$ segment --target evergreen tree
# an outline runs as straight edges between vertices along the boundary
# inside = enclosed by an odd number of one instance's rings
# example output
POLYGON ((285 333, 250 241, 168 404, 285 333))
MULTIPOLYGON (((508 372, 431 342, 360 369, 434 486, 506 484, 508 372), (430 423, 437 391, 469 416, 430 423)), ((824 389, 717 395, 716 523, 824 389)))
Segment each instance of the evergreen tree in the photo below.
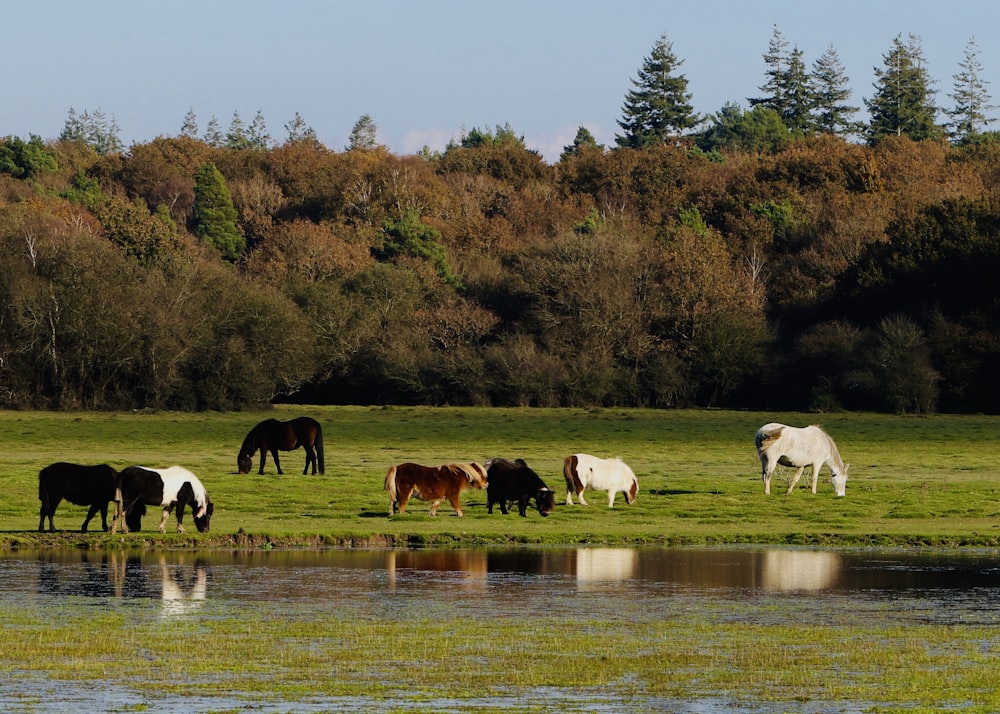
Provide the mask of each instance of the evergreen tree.
POLYGON ((954 102, 954 107, 946 112, 952 120, 949 124, 950 134, 955 141, 962 142, 967 141, 982 132, 994 119, 987 116, 988 112, 996 107, 990 103, 991 98, 987 88, 988 81, 982 78, 982 67, 978 59, 979 51, 974 38, 970 38, 966 46, 963 60, 959 65, 961 71, 954 76, 954 91, 948 95, 954 102))
POLYGON ((319 144, 315 131, 304 120, 300 114, 296 112, 292 120, 284 125, 287 133, 286 143, 290 144, 301 143, 307 143, 315 145, 319 144))
POLYGON ((813 115, 816 128, 821 132, 831 134, 854 134, 858 127, 852 118, 860 108, 846 104, 850 97, 849 81, 836 49, 832 45, 814 62, 811 77, 814 90, 814 106, 813 115))
POLYGON ((907 136, 914 140, 921 140, 940 137, 942 132, 935 122, 937 108, 933 102, 932 82, 926 69, 919 37, 910 35, 905 43, 900 35, 896 37, 889 52, 883 56, 884 68, 876 68, 875 96, 865 102, 870 114, 870 122, 866 132, 868 141, 873 144, 888 136, 907 136))
POLYGON ((78 115, 71 106, 62 132, 59 136, 60 140, 81 142, 91 147, 100 155, 122 153, 124 147, 119 137, 119 128, 114 118, 109 120, 100 108, 91 113, 86 111, 78 115))
POLYGON ((587 150, 603 151, 605 146, 598 144, 594 136, 586 127, 580 126, 572 144, 565 146, 560 158, 560 160, 579 155, 587 150))
POLYGON ((208 124, 204 137, 204 142, 214 148, 219 148, 223 146, 224 142, 223 136, 217 118, 213 115, 208 124))
POLYGON ((193 109, 189 109, 184 119, 181 129, 180 136, 189 138, 196 139, 198 134, 198 128, 196 116, 193 109))
POLYGON ((645 59, 636 79, 631 80, 634 88, 627 92, 623 108, 623 118, 617 122, 625 134, 616 136, 616 143, 621 147, 639 148, 653 144, 670 142, 683 132, 697 125, 701 119, 693 112, 687 77, 676 73, 683 61, 678 60, 666 35, 661 35, 654 45, 650 56, 645 59))
POLYGON ((349 142, 345 150, 350 151, 358 150, 369 151, 378 148, 377 137, 377 126, 369 114, 363 114, 354 125, 350 134, 349 142))
POLYGON ((248 140, 250 148, 261 150, 267 149, 271 141, 271 136, 267 133, 265 121, 261 110, 258 110, 249 128, 248 135, 248 140))
POLYGON ((803 52, 796 46, 790 52, 786 49, 788 45, 775 25, 768 51, 763 57, 767 67, 765 84, 759 88, 766 96, 748 99, 752 107, 758 106, 775 111, 789 129, 800 134, 808 133, 815 128, 813 110, 816 102, 812 79, 806 68, 803 52))
POLYGON ((234 207, 231 195, 223 177, 214 164, 207 164, 197 171, 195 179, 195 197, 192 216, 195 235, 220 251, 227 260, 235 261, 245 249, 245 240, 236 226, 237 213, 234 207))
POLYGON ((247 131, 238 111, 234 111, 233 118, 225 138, 225 145, 227 148, 240 150, 250 148, 251 144, 247 131))

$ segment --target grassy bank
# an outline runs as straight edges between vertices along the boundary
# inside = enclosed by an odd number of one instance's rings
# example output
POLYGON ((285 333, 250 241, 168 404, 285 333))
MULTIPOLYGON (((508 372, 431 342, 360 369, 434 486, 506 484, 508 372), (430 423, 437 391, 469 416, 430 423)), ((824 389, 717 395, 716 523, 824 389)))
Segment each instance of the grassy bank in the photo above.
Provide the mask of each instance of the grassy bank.
POLYGON ((280 407, 268 413, 68 413, 0 412, 0 547, 292 547, 338 545, 529 543, 726 543, 1000 545, 1000 471, 994 459, 1000 451, 1000 418, 988 416, 913 417, 867 414, 820 415, 707 411, 357 407, 280 407), (182 463, 200 476, 217 506, 210 534, 196 534, 188 513, 189 535, 155 533, 156 514, 147 515, 141 534, 76 534, 86 509, 62 503, 56 514, 57 534, 38 534, 38 469, 54 461, 160 466, 182 463), (493 456, 524 457, 561 496, 552 517, 487 514, 484 492, 465 492, 462 519, 444 505, 437 519, 427 516, 427 503, 412 500, 407 514, 390 519, 382 480, 389 465, 406 461, 435 464, 456 460, 484 460, 493 456), (758 425, 773 420, 794 424, 821 423, 835 439, 851 468, 846 498, 835 498, 824 467, 817 496, 809 493, 806 475, 793 495, 783 494, 792 469, 778 469, 770 498, 763 495, 752 439, 758 425), (263 417, 289 418, 299 414, 313 415, 325 426, 326 475, 302 476, 304 452, 282 452, 283 476, 277 476, 269 457, 264 475, 236 475, 236 454, 246 432, 263 417), (627 507, 619 495, 615 509, 608 509, 603 495, 593 494, 588 507, 563 505, 562 457, 576 451, 624 458, 641 480, 637 503, 627 507))

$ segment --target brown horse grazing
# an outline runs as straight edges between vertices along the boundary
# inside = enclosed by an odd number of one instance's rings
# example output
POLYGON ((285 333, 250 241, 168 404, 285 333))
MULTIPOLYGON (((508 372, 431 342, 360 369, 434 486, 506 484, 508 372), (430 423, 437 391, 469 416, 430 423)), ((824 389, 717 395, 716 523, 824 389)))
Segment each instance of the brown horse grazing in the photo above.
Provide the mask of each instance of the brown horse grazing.
POLYGON ((432 467, 411 463, 404 463, 390 468, 386 475, 384 489, 388 491, 390 496, 390 517, 397 512, 403 513, 411 496, 432 502, 430 516, 436 516, 439 505, 446 497, 458 516, 463 516, 459 501, 460 493, 467 488, 484 489, 488 484, 487 472, 480 463, 455 463, 432 467))
POLYGON ((306 452, 306 461, 303 475, 307 474, 311 463, 312 475, 325 473, 322 428, 316 420, 308 417, 299 417, 288 421, 281 421, 274 419, 268 419, 257 424, 246 436, 237 457, 238 470, 240 474, 249 473, 253 465, 253 456, 259 449, 261 453, 258 473, 263 475, 267 453, 271 452, 278 474, 283 474, 277 450, 291 451, 303 446, 306 452))

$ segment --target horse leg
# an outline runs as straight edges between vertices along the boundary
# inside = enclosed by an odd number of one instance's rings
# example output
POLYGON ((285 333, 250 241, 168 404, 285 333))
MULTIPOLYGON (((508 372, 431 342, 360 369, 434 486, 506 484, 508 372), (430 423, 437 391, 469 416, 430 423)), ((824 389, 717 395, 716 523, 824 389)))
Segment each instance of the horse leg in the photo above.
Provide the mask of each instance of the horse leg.
POLYGON ((762 478, 765 495, 770 495, 770 489, 771 477, 773 472, 773 468, 769 468, 768 460, 763 456, 761 457, 762 471, 762 478))
POLYGON ((159 529, 159 533, 164 534, 165 532, 165 526, 168 518, 170 514, 171 510, 170 508, 165 508, 162 513, 161 521, 160 521, 158 529, 159 529))
POLYGON ((267 454, 267 449, 266 445, 262 445, 260 449, 260 461, 258 474, 263 476, 264 472, 267 454))
MULTIPOLYGON (((431 516, 437 516, 437 511, 443 499, 439 499, 433 500, 429 514, 431 516)), ((459 516, 461 513, 459 510, 459 516)))
POLYGON ((580 504, 585 506, 589 505, 584 497, 584 490, 582 487, 577 493, 578 500, 580 504))
POLYGON ((803 472, 805 467, 799 467, 788 488, 785 495, 792 493, 803 472))
POLYGON ((277 473, 282 476, 283 472, 281 468, 277 448, 272 448, 271 453, 276 467, 277 473))
MULTIPOLYGON (((101 508, 99 504, 92 504, 84 521, 81 528, 81 533, 86 533, 90 522, 97 512, 101 508)), ((107 531, 106 518, 106 505, 105 505, 103 514, 104 520, 104 530, 107 531)))
POLYGON ((400 514, 404 513, 407 504, 414 490, 412 487, 398 493, 398 500, 395 504, 400 514))
POLYGON ((823 463, 817 463, 813 465, 811 492, 815 495, 817 492, 817 485, 819 473, 823 463))
POLYGON ((613 508, 615 498, 617 491, 612 488, 608 489, 608 504, 609 508, 613 508))
POLYGON ((49 532, 55 532, 53 517, 55 511, 62 499, 54 499, 47 503, 43 501, 41 506, 39 528, 39 532, 43 532, 45 519, 48 518, 49 524, 49 532))
POLYGON ((312 475, 316 475, 317 471, 316 458, 315 452, 310 444, 307 442, 302 444, 306 452, 306 461, 302 476, 307 474, 310 464, 312 464, 312 475))

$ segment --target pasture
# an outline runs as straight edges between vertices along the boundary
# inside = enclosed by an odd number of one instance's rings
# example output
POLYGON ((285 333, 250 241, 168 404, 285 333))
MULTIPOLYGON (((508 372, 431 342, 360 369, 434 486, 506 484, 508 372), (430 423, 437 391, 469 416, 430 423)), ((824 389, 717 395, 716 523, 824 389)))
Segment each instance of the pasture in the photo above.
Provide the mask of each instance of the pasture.
POLYGON ((564 409, 281 406, 263 413, 70 413, 0 412, 0 547, 83 545, 87 547, 283 546, 528 543, 574 544, 583 543, 645 544, 760 543, 851 545, 1000 545, 1000 417, 944 415, 920 417, 849 413, 829 415, 682 410, 564 409), (139 534, 77 533, 88 509, 63 503, 55 514, 57 534, 39 534, 38 470, 55 461, 154 466, 184 465, 200 477, 216 507, 210 533, 177 535, 172 518, 165 536, 155 532, 156 514, 150 513, 139 534), (485 490, 462 493, 462 519, 445 507, 432 519, 428 503, 414 499, 405 514, 388 518, 388 496, 382 488, 388 467, 406 461, 435 465, 453 461, 480 461, 496 456, 525 459, 557 495, 557 507, 548 519, 529 508, 528 516, 487 514, 485 490), (753 440, 756 429, 769 420, 798 425, 820 423, 834 438, 851 470, 845 498, 835 498, 827 467, 821 472, 817 496, 810 494, 805 477, 791 496, 783 492, 795 469, 780 466, 775 473, 773 494, 765 497, 753 440), (247 431, 264 418, 288 419, 301 414, 315 417, 324 427, 326 475, 303 477, 304 450, 281 453, 285 474, 278 477, 269 458, 265 473, 237 474, 236 457, 247 431), (604 457, 621 456, 640 480, 636 502, 629 507, 620 496, 610 510, 602 493, 588 492, 589 506, 565 506, 564 456, 581 451, 604 457))

